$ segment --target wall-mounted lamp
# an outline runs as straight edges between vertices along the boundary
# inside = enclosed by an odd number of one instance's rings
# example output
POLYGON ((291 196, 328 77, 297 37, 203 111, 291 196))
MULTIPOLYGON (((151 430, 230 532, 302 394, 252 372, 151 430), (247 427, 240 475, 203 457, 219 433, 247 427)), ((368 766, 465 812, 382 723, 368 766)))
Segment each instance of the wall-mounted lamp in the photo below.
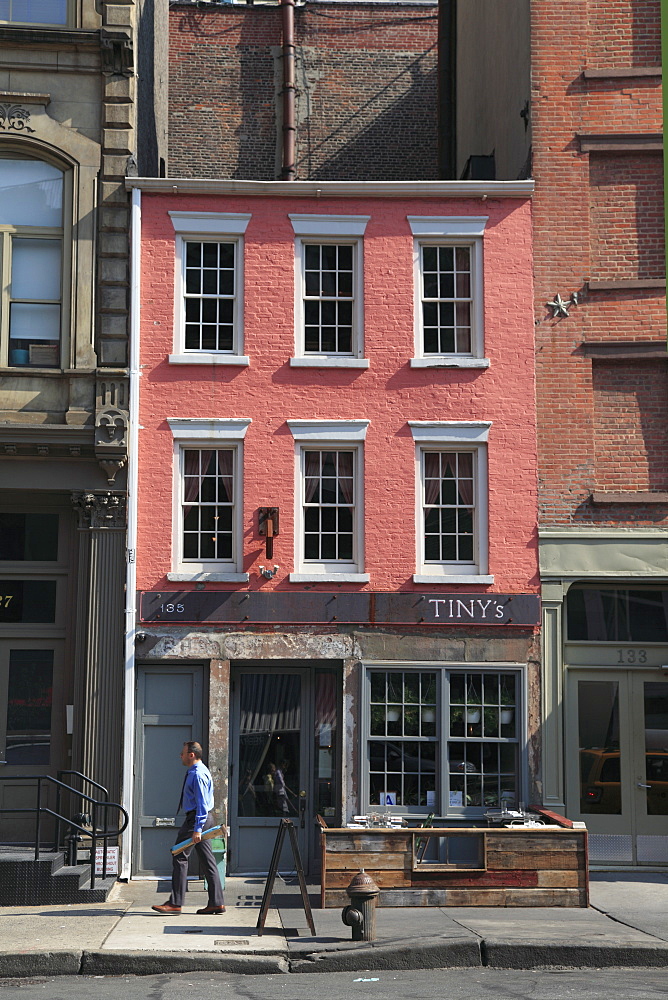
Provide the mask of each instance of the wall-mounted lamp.
POLYGON ((279 507, 260 507, 258 510, 258 529, 259 535, 265 537, 265 551, 267 559, 273 559, 273 538, 279 534, 279 507))
POLYGON ((262 565, 258 567, 260 574, 266 579, 271 579, 275 576, 279 569, 279 565, 275 564, 271 570, 262 565))

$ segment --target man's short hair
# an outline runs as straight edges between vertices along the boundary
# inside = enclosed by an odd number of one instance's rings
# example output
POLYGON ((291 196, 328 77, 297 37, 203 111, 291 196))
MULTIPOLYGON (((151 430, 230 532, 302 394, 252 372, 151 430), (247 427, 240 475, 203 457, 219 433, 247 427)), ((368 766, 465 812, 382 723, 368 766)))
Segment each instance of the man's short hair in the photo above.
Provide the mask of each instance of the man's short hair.
POLYGON ((187 751, 187 752, 191 752, 195 755, 196 759, 202 759, 203 751, 200 743, 196 741, 187 741, 183 744, 187 751))

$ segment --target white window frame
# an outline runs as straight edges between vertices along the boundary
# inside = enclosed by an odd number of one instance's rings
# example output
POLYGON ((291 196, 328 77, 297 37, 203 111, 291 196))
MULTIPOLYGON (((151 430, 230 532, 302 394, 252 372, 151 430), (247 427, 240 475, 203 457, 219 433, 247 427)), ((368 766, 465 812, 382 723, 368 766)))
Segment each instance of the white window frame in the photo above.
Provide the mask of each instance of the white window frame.
POLYGON ((295 295, 294 304, 295 326, 295 355, 289 359, 292 367, 369 368, 369 362, 364 356, 364 316, 363 293, 364 289, 363 238, 370 216, 353 216, 289 214, 295 235, 295 295), (305 267, 305 245, 344 244, 353 246, 353 299, 352 322, 353 326, 351 352, 343 354, 317 354, 305 351, 305 317, 304 313, 305 267))
POLYGON ((421 585, 444 584, 494 584, 494 576, 489 573, 489 554, 488 463, 487 446, 491 422, 485 421, 457 422, 453 421, 408 421, 415 443, 416 490, 416 537, 417 571, 413 576, 413 582, 421 585), (425 561, 423 516, 424 464, 424 453, 435 451, 456 451, 472 453, 474 474, 474 563, 452 562, 433 563, 425 561))
MULTIPOLYGON (((507 740, 517 747, 517 802, 528 801, 528 745, 527 723, 528 683, 526 664, 514 661, 466 662, 437 660, 433 661, 398 661, 369 659, 362 662, 363 673, 362 710, 359 729, 360 741, 359 765, 360 811, 365 812, 379 808, 379 803, 370 803, 370 766, 368 750, 373 737, 370 730, 371 672, 437 673, 437 698, 435 740, 438 750, 436 757, 436 807, 394 805, 391 812, 410 817, 421 818, 433 811, 437 817, 478 820, 487 812, 488 806, 451 806, 446 799, 446 792, 450 791, 450 776, 448 768, 448 743, 453 742, 467 742, 469 738, 451 735, 449 720, 450 703, 449 694, 450 680, 453 674, 514 674, 517 679, 516 687, 517 701, 515 706, 516 736, 507 740)), ((502 740, 491 736, 490 742, 498 745, 502 740)), ((380 740, 393 738, 380 736, 380 740)), ((485 742, 484 738, 475 742, 485 742)))
POLYGON ((172 536, 172 571, 167 574, 167 580, 178 582, 194 581, 238 583, 248 582, 250 573, 242 571, 243 559, 243 443, 251 418, 167 418, 174 439, 172 536), (182 496, 183 488, 183 457, 185 450, 225 449, 234 451, 234 489, 233 552, 231 561, 211 560, 204 561, 184 560, 183 553, 182 496))
POLYGON ((409 361, 412 368, 444 367, 473 368, 488 368, 490 363, 484 354, 483 236, 488 217, 427 217, 407 216, 413 235, 415 356, 409 361), (423 314, 422 309, 422 249, 429 246, 470 247, 471 267, 471 352, 465 353, 427 354, 424 349, 423 314))
POLYGON ((365 420, 341 421, 309 420, 287 420, 295 445, 295 503, 294 564, 297 570, 289 575, 291 583, 325 582, 350 583, 368 583, 371 577, 364 570, 364 461, 363 448, 369 421, 365 420), (353 560, 349 562, 337 561, 307 562, 304 557, 304 517, 305 453, 312 450, 318 451, 335 450, 354 451, 355 512, 354 519, 353 560))
POLYGON ((169 364, 203 364, 247 366, 251 363, 249 357, 243 354, 244 333, 243 328, 244 304, 244 237, 251 215, 246 213, 228 213, 169 211, 176 237, 175 245, 174 328, 174 353, 169 355, 169 364), (185 348, 185 250, 187 242, 204 242, 233 243, 235 247, 233 346, 231 350, 193 350, 185 348))

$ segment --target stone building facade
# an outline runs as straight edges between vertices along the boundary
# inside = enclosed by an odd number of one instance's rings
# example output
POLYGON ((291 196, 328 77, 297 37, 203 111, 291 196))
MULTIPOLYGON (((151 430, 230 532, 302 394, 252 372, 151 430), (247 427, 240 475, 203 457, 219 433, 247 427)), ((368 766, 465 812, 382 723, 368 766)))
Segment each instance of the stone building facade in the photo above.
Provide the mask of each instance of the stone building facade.
MULTIPOLYGON (((2 240, 3 289, 0 304, 0 571, 3 597, 0 613, 0 749, 3 776, 27 777, 75 767, 107 787, 114 800, 120 795, 126 504, 125 487, 128 433, 129 201, 124 182, 127 173, 158 173, 165 139, 161 105, 151 99, 155 69, 154 27, 166 14, 167 4, 145 0, 52 0, 50 4, 10 3, 2 6, 0 27, 0 236, 2 240), (143 39, 144 88, 146 115, 137 109, 137 56, 143 39)), ((0 804, 10 806, 30 799, 29 783, 0 781, 0 804)), ((25 819, 2 817, 1 839, 24 839, 25 819)))

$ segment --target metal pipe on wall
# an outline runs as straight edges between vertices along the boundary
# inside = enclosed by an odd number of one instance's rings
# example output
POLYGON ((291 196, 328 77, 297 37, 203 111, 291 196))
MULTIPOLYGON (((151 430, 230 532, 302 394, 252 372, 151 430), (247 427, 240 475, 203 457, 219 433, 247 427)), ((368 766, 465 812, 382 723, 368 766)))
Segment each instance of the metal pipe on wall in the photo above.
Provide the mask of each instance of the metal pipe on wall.
POLYGON ((288 180, 294 180, 296 175, 295 158, 295 54, 294 31, 294 0, 281 0, 282 16, 282 48, 283 70, 282 111, 283 122, 282 127, 282 158, 281 179, 288 180))

